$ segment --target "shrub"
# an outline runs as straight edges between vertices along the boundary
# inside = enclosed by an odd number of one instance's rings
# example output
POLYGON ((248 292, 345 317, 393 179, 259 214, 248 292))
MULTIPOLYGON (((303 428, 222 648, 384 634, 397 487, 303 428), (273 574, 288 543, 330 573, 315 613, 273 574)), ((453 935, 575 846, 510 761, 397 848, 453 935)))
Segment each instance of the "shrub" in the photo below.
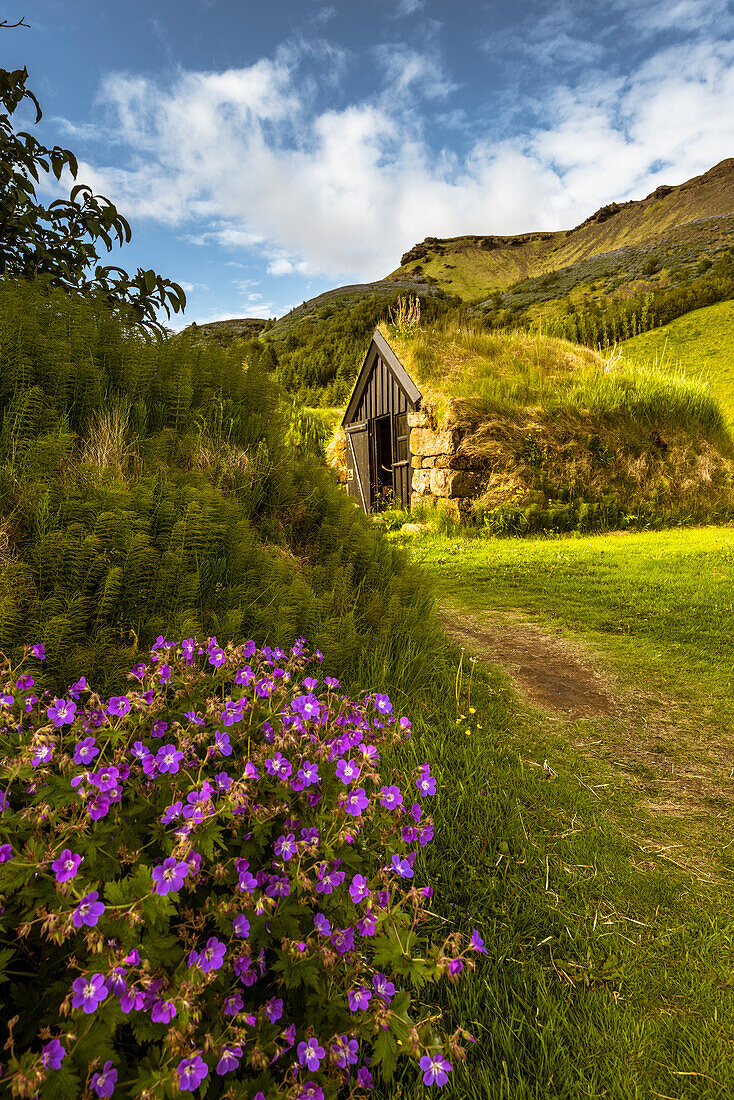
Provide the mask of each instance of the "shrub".
MULTIPOLYGON (((416 1002, 413 993, 444 976, 453 982, 484 948, 476 929, 468 940, 455 931, 440 943, 429 943, 431 886, 418 884, 417 852, 432 839, 433 826, 422 805, 436 790, 427 764, 402 784, 379 772, 380 752, 409 738, 409 719, 395 717, 386 694, 343 696, 337 680, 306 675, 309 658, 301 639, 288 651, 189 639, 174 647, 160 636, 145 660, 131 669, 127 694, 103 700, 81 677, 60 699, 34 695, 34 674, 4 661, 0 739, 0 981, 6 981, 2 1013, 10 1035, 1 1086, 17 1097, 135 1096, 164 1097, 199 1089, 210 1096, 313 1098, 363 1095, 376 1073, 389 1082, 400 1060, 418 1061, 424 1084, 442 1084, 470 1036, 460 1028, 447 1039, 436 1012, 416 1002)), ((46 657, 42 646, 27 647, 23 660, 46 657)))

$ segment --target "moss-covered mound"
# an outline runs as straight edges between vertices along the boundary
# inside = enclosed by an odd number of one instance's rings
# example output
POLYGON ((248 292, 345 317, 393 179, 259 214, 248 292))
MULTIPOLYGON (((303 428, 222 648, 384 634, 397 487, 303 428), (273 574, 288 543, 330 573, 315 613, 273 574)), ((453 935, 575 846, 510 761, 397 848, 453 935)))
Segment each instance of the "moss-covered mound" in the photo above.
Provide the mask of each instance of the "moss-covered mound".
POLYGON ((620 354, 608 358, 564 340, 519 332, 487 333, 447 324, 400 333, 386 327, 383 333, 423 393, 423 421, 412 430, 413 501, 420 506, 444 497, 455 514, 481 513, 493 528, 515 530, 588 528, 713 519, 729 514, 733 504, 734 447, 722 410, 707 385, 680 374, 628 363, 620 354))

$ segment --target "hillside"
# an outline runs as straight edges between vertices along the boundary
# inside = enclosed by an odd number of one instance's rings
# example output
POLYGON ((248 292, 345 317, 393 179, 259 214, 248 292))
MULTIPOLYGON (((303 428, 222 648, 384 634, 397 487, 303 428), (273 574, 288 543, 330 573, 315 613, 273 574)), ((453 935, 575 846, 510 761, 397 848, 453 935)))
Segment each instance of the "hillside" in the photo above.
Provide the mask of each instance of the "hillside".
MULTIPOLYGON (((441 463, 472 487, 471 496, 478 501, 479 513, 492 530, 520 532, 543 528, 562 530, 645 525, 730 514, 734 505, 734 445, 718 403, 704 385, 682 375, 630 364, 619 355, 607 360, 590 349, 560 339, 518 332, 488 333, 445 322, 419 329, 410 335, 385 328, 383 334, 424 394, 422 404, 436 438, 457 434, 456 455, 441 463)), ((443 488, 434 486, 433 459, 415 463, 413 505, 434 505, 443 488)), ((455 515, 467 514, 468 501, 446 501, 455 515)), ((422 439, 411 437, 411 452, 421 454, 422 439)))
MULTIPOLYGON (((716 219, 734 213, 734 157, 721 162, 704 174, 677 186, 661 186, 643 200, 609 204, 598 210, 577 227, 566 231, 524 234, 512 237, 490 236, 465 236, 447 239, 427 238, 404 255, 400 266, 389 278, 421 277, 434 282, 443 289, 466 300, 479 300, 497 290, 505 290, 519 281, 548 274, 600 255, 623 249, 637 249, 667 236, 681 226, 704 219, 716 219)), ((693 229, 691 234, 693 244, 701 231, 693 229)))
POLYGON ((688 313, 664 326, 628 340, 620 345, 621 352, 629 362, 636 364, 653 363, 663 367, 679 368, 692 378, 703 377, 719 399, 729 419, 734 421, 734 301, 730 300, 688 313))

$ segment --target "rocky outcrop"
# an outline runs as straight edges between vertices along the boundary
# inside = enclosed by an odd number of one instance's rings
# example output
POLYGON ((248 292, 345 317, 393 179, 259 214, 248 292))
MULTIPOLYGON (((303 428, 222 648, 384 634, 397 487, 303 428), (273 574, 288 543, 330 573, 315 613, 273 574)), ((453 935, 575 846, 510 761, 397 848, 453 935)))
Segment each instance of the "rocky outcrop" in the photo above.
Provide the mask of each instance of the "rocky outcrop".
POLYGON ((465 430, 453 423, 439 422, 428 407, 409 414, 413 504, 434 504, 441 502, 443 507, 458 518, 463 518, 471 511, 474 499, 480 496, 485 488, 486 476, 481 469, 472 466, 470 459, 460 451, 465 430))

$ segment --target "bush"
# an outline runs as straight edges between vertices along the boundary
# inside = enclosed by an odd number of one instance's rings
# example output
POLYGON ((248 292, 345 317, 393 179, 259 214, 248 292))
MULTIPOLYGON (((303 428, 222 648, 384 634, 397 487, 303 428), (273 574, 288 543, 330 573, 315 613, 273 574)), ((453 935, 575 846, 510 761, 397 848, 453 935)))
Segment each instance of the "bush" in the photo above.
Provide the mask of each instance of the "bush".
MULTIPOLYGON (((335 679, 304 675, 309 661, 302 639, 287 651, 186 640, 173 647, 160 636, 146 661, 132 668, 128 693, 104 700, 81 679, 60 698, 33 695, 34 674, 3 664, 0 824, 0 980, 6 983, 1 1014, 10 1036, 0 1090, 18 1097, 130 1096, 165 1097, 199 1088, 210 1096, 317 1098, 361 1095, 377 1073, 389 1082, 400 1060, 418 1060, 425 1084, 444 1084, 451 1067, 443 1051, 462 1059, 468 1034, 461 1028, 447 1039, 435 1012, 417 1003, 413 993, 445 976, 453 982, 483 946, 477 932, 429 943, 431 886, 418 886, 416 856, 432 837, 432 824, 421 805, 436 789, 427 764, 413 769, 411 809, 408 785, 378 771, 380 752, 409 738, 410 721, 393 717, 391 701, 383 693, 346 698, 335 679)), ((23 657, 44 659, 43 646, 33 646, 23 657)))

